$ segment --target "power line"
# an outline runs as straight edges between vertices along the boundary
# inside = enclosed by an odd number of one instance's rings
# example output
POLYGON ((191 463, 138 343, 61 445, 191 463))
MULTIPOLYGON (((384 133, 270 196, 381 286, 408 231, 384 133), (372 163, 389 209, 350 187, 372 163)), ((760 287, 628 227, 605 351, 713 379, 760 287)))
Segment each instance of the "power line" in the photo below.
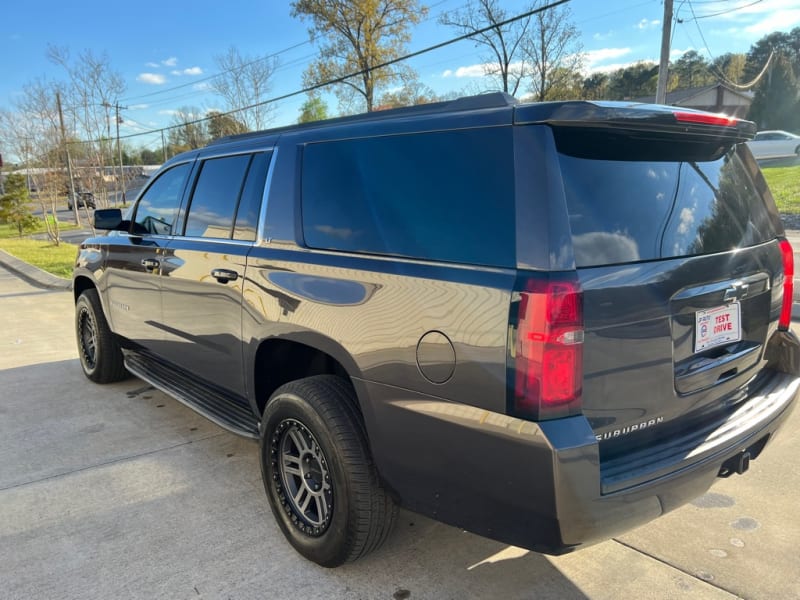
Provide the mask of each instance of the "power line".
POLYGON ((751 3, 731 8, 720 12, 703 14, 698 16, 693 16, 692 20, 696 20, 714 17, 723 15, 738 11, 755 5, 764 1, 762 0, 756 0, 751 3))
MULTIPOLYGON (((277 57, 290 51, 312 43, 312 40, 306 40, 292 45, 267 55, 259 57, 242 65, 223 70, 208 76, 178 85, 136 96, 132 96, 121 100, 127 102, 134 100, 138 100, 158 95, 167 93, 209 81, 229 73, 239 71, 247 67, 269 59, 277 57)), ((312 56, 316 53, 313 53, 297 59, 285 65, 280 64, 276 67, 275 72, 281 70, 287 66, 303 60, 308 57, 312 56)), ((434 8, 443 4, 449 0, 440 0, 429 7, 434 8)), ((422 22, 425 22, 435 17, 438 18, 442 13, 430 16, 422 22)))
MULTIPOLYGON (((556 0, 543 6, 529 10, 501 22, 495 23, 488 26, 444 41, 367 68, 356 71, 288 93, 243 107, 219 113, 215 117, 226 116, 314 91, 330 85, 338 84, 373 71, 393 65, 454 44, 492 30, 532 16, 570 2, 572 0, 556 0)), ((125 139, 167 131, 212 120, 210 116, 150 131, 121 136, 121 139, 125 139)), ((86 140, 70 143, 98 143, 103 140, 86 140)))
MULTIPOLYGON (((703 43, 706 51, 712 62, 709 63, 709 69, 724 83, 730 87, 739 90, 748 90, 758 83, 768 68, 775 52, 771 53, 759 74, 750 82, 746 84, 741 84, 730 81, 714 64, 716 58, 711 51, 705 38, 699 23, 697 22, 698 18, 695 14, 692 0, 685 0, 688 4, 693 17, 693 20, 703 43)), ((694 0, 695 3, 699 0, 694 0)))
POLYGON ((221 71, 212 75, 189 82, 168 88, 136 96, 133 96, 123 99, 127 102, 154 96, 160 94, 167 93, 187 87, 196 85, 203 82, 212 80, 225 74, 240 70, 257 63, 279 56, 279 55, 310 43, 310 40, 306 40, 265 56, 263 56, 233 68, 221 71))

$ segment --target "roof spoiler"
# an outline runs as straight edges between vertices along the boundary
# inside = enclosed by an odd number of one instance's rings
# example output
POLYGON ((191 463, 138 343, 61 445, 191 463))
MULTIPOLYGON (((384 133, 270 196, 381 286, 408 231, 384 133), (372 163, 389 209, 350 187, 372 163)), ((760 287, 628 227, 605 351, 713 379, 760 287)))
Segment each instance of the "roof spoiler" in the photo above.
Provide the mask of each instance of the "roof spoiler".
POLYGON ((514 124, 546 124, 556 127, 574 127, 589 128, 670 135, 681 134, 697 140, 717 141, 730 144, 742 142, 752 139, 756 132, 755 123, 726 115, 672 106, 618 102, 593 102, 577 101, 519 105, 515 109, 514 124))

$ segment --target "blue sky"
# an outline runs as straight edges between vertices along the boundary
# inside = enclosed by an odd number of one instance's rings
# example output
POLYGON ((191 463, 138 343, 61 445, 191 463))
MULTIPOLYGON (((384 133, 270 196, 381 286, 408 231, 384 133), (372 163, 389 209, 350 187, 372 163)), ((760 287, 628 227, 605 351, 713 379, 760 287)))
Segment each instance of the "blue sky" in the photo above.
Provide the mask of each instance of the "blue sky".
MULTIPOLYGON (((65 79, 61 68, 47 61, 47 45, 67 46, 74 55, 87 48, 98 54, 108 52, 113 67, 123 75, 127 89, 119 101, 126 107, 121 134, 131 134, 169 125, 174 110, 191 105, 204 110, 223 107, 220 99, 209 93, 203 80, 216 73, 214 58, 233 44, 246 56, 280 52, 280 65, 273 82, 273 95, 281 95, 300 88, 302 71, 315 54, 315 47, 308 42, 307 25, 289 15, 289 3, 275 0, 179 3, 148 0, 119 4, 89 0, 78 3, 44 0, 34 3, 10 2, 3 8, 3 24, 0 36, 0 108, 11 109, 24 84, 36 78, 65 79)), ((672 44, 673 58, 692 48, 708 57, 730 52, 746 52, 754 41, 775 30, 787 31, 800 25, 800 0, 675 0, 676 14, 685 21, 676 25, 672 44)), ((573 0, 569 3, 575 24, 581 32, 587 71, 608 70, 642 60, 658 60, 663 3, 635 0, 573 0)), ((481 52, 468 40, 417 58, 408 63, 418 71, 422 81, 440 93, 480 84, 481 52)), ((453 31, 436 23, 441 12, 461 7, 467 0, 429 0, 430 12, 426 20, 415 28, 408 49, 413 51, 453 37, 453 31)), ((275 126, 296 121, 304 95, 283 101, 276 107, 275 126)), ((159 147, 160 136, 146 135, 128 140, 135 146, 159 147)), ((500 0, 509 13, 523 11, 526 2, 519 0, 500 0)), ((335 112, 335 99, 328 101, 335 112)))

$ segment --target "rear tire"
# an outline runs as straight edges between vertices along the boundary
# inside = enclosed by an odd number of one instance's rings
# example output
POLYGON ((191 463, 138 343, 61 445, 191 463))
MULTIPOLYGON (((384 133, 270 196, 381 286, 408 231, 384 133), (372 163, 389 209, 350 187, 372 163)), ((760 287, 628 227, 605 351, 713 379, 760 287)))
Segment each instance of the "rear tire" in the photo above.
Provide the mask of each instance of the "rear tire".
POLYGON ((324 567, 334 567, 359 558, 378 548, 390 534, 398 509, 381 484, 368 447, 365 431, 355 407, 356 399, 352 387, 342 378, 330 375, 320 375, 288 383, 274 392, 263 414, 260 458, 264 485, 274 515, 285 537, 302 556, 324 567))
POLYGON ((91 288, 84 291, 79 297, 76 303, 76 334, 80 360, 83 371, 87 378, 97 383, 109 383, 119 381, 126 378, 128 374, 124 366, 122 351, 106 320, 96 289, 91 288))

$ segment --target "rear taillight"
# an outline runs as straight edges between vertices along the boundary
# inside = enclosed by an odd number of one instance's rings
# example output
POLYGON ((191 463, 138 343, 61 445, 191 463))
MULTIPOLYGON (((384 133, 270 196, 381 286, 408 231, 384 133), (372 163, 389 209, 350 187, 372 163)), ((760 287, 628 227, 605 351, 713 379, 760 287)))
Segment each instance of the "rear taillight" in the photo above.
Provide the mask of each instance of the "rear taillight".
POLYGON ((737 118, 728 116, 723 114, 718 114, 699 112, 690 112, 676 111, 672 113, 677 122, 722 126, 735 126, 740 122, 737 118))
POLYGON ((577 278, 573 274, 567 277, 548 276, 544 279, 527 280, 519 294, 516 334, 513 344, 514 386, 512 412, 519 416, 534 419, 547 419, 567 416, 580 413, 583 372, 582 364, 583 320, 582 294, 577 278))
POLYGON ((791 324, 793 297, 793 284, 794 268, 793 251, 789 242, 785 239, 781 239, 779 243, 782 256, 784 280, 783 285, 783 298, 779 322, 779 329, 784 330, 788 330, 791 324))

